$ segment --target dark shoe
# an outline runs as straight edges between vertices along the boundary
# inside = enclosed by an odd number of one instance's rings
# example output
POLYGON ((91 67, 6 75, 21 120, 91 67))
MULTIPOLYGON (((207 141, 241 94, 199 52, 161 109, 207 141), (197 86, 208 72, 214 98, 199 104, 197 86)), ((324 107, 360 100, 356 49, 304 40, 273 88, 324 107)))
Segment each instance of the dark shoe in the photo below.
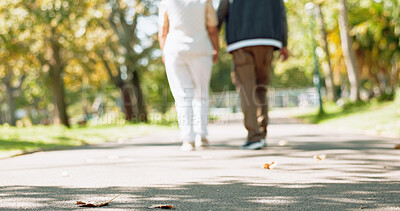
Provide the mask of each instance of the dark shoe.
POLYGON ((245 150, 258 150, 266 146, 265 140, 263 139, 259 140, 261 141, 253 142, 247 141, 245 144, 240 147, 240 149, 245 150))

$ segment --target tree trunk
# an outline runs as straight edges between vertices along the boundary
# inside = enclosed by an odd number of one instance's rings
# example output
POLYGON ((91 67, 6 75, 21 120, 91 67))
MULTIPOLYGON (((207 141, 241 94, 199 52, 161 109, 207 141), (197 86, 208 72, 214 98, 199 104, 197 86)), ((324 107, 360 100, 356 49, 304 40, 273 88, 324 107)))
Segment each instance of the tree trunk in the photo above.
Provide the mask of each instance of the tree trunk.
POLYGON ((129 121, 134 121, 134 117, 136 112, 134 112, 134 107, 133 94, 132 87, 128 85, 124 85, 119 87, 120 88, 123 102, 125 117, 126 120, 129 121))
POLYGON ((388 88, 388 83, 386 83, 390 80, 388 80, 388 76, 387 72, 384 67, 379 67, 378 70, 377 75, 379 82, 378 84, 381 95, 387 94, 386 92, 387 86, 388 88))
POLYGON ((396 56, 393 56, 391 63, 392 63, 392 69, 390 79, 391 88, 391 92, 394 94, 396 91, 399 79, 399 70, 397 58, 396 56))
POLYGON ((326 57, 327 61, 322 64, 324 65, 322 65, 325 77, 325 84, 327 91, 327 96, 330 101, 336 101, 337 99, 335 88, 334 84, 332 67, 330 59, 330 55, 328 43, 327 38, 327 34, 325 28, 325 24, 322 11, 321 6, 320 4, 316 4, 316 7, 318 11, 317 14, 317 18, 320 26, 323 39, 322 40, 322 45, 326 52, 326 57))
POLYGON ((133 73, 133 77, 132 81, 134 89, 136 100, 136 104, 138 111, 138 115, 136 119, 141 122, 147 122, 147 114, 146 105, 140 83, 140 77, 136 70, 133 73))
POLYGON ((1 125, 5 123, 6 121, 4 117, 4 115, 2 111, 0 109, 0 123, 1 125))
MULTIPOLYGON (((65 102, 65 98, 64 87, 63 82, 60 75, 51 78, 51 82, 50 84, 52 95, 53 95, 56 106, 55 110, 58 110, 59 118, 62 124, 66 126, 66 127, 70 127, 69 120, 66 110, 67 110, 67 106, 65 102)), ((56 72, 58 71, 53 71, 56 72)))
MULTIPOLYGON (((140 87, 135 85, 133 79, 136 75, 134 73, 125 80, 121 80, 121 73, 118 69, 118 75, 114 76, 112 73, 111 67, 105 59, 102 53, 99 53, 100 56, 111 80, 114 84, 114 85, 120 89, 123 103, 123 111, 125 115, 125 119, 128 121, 140 121, 142 120, 136 117, 140 117, 140 111, 139 113, 140 108, 138 106, 138 99, 143 99, 142 93, 140 87), (135 97, 139 95, 140 97, 135 97), (139 89, 135 88, 139 87, 139 89)), ((147 122, 147 114, 145 119, 147 122)), ((135 82, 138 83, 139 81, 135 82)))
POLYGON ((9 116, 9 122, 11 126, 16 126, 16 120, 15 113, 16 109, 15 104, 14 90, 10 83, 11 82, 6 82, 5 85, 6 86, 7 100, 9 116))
POLYGON ((7 74, 3 81, 6 88, 6 101, 8 105, 9 120, 9 124, 12 126, 16 126, 16 120, 15 113, 16 109, 15 105, 14 88, 11 84, 11 80, 12 76, 11 71, 10 69, 7 69, 7 74))
POLYGON ((339 25, 341 41, 343 54, 345 61, 347 69, 350 86, 350 100, 355 102, 360 100, 360 85, 358 73, 358 69, 356 60, 355 53, 352 47, 353 41, 349 34, 348 13, 347 11, 346 0, 339 0, 339 25))
POLYGON ((55 28, 52 29, 53 36, 51 40, 52 56, 50 63, 50 86, 54 101, 58 110, 59 117, 63 126, 70 127, 69 119, 67 113, 67 105, 65 101, 65 95, 64 84, 62 75, 63 71, 63 67, 60 52, 60 47, 56 38, 55 37, 55 28))
MULTIPOLYGON (((52 102, 54 107, 53 110, 53 117, 50 121, 49 123, 51 124, 52 123, 54 125, 60 125, 61 123, 60 116, 58 108, 55 97, 53 97, 52 102)), ((54 95, 53 92, 52 94, 54 95)))
POLYGON ((125 19, 125 16, 127 12, 126 10, 122 8, 117 0, 112 7, 112 11, 108 20, 119 39, 118 41, 120 46, 121 46, 126 50, 123 54, 125 58, 125 63, 123 64, 127 67, 128 79, 124 81, 125 85, 123 89, 121 89, 124 101, 124 105, 126 112, 127 120, 134 121, 147 122, 147 113, 144 100, 144 95, 141 88, 140 83, 140 75, 137 69, 137 62, 140 57, 137 56, 133 50, 133 46, 138 43, 139 40, 136 35, 137 28, 138 14, 134 15, 132 24, 128 24, 125 19), (116 18, 119 22, 114 22, 116 18), (129 109, 128 105, 133 106, 129 109))
POLYGON ((123 99, 124 111, 126 118, 127 121, 138 122, 147 122, 147 114, 146 105, 144 100, 143 93, 140 86, 140 79, 135 70, 132 74, 133 76, 131 80, 125 81, 129 83, 124 84, 124 86, 120 87, 123 99))

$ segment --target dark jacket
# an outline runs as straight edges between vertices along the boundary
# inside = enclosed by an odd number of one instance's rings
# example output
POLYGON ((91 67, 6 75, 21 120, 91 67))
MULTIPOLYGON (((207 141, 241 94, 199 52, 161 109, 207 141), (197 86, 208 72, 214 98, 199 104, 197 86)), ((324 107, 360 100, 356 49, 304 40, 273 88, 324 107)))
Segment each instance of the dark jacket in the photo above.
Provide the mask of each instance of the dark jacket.
POLYGON ((283 0, 221 0, 218 10, 219 26, 220 29, 224 21, 226 22, 226 37, 228 45, 228 51, 236 50, 237 48, 259 45, 271 45, 276 47, 277 49, 287 45, 287 23, 285 6, 283 0))

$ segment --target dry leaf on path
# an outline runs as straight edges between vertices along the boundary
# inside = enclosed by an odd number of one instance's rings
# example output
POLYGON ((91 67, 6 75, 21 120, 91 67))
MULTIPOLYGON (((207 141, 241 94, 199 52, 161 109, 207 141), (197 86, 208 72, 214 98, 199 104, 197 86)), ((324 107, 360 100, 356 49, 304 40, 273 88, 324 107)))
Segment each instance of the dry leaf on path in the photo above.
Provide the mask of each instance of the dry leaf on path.
POLYGON ((276 167, 277 165, 277 163, 273 162, 269 164, 268 163, 264 164, 263 168, 266 169, 272 169, 276 167))
POLYGON ((116 196, 110 200, 106 202, 102 203, 95 204, 91 203, 87 203, 82 201, 77 201, 76 204, 77 205, 80 207, 100 207, 109 205, 109 203, 121 195, 123 194, 120 194, 116 196))
POLYGON ((108 202, 104 203, 95 204, 91 203, 81 202, 83 201, 77 201, 76 205, 79 205, 81 207, 98 207, 107 206, 109 203, 108 202))
POLYGON ((150 209, 177 209, 171 205, 154 205, 150 207, 148 208, 150 209))
POLYGON ((71 176, 68 171, 63 171, 61 175, 63 176, 61 177, 71 177, 71 176))
POLYGON ((400 149, 400 143, 399 145, 395 145, 394 149, 395 148, 396 149, 400 149))
POLYGON ((323 154, 319 155, 314 155, 313 158, 319 161, 325 160, 327 156, 325 155, 327 154, 323 154))
POLYGON ((279 141, 278 145, 282 147, 287 145, 289 143, 286 141, 282 140, 280 141, 279 141))

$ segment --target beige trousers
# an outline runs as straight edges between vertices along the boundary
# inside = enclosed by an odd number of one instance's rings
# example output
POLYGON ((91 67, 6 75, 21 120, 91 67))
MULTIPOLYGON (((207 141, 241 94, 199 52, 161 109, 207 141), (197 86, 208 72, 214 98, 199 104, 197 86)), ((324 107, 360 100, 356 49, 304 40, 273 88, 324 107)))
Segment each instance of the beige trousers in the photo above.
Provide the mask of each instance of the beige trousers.
POLYGON ((269 84, 271 71, 271 64, 273 57, 274 46, 255 46, 253 47, 246 47, 233 51, 234 70, 232 72, 232 80, 236 87, 236 89, 241 98, 241 105, 244 116, 244 125, 248 132, 248 136, 247 139, 252 142, 261 140, 266 137, 267 133, 268 117, 267 85, 269 84))

